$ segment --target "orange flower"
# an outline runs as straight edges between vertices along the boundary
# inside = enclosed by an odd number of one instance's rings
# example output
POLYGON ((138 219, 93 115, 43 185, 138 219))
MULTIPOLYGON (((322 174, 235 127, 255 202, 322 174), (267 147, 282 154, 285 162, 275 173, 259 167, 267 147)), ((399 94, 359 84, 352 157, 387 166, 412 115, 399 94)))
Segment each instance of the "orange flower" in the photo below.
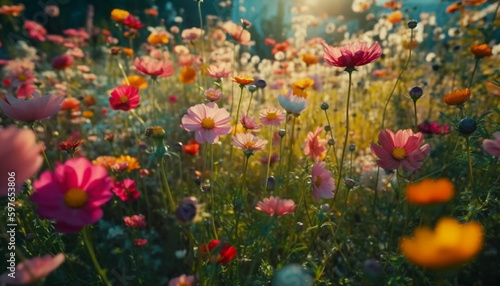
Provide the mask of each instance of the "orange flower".
POLYGON ((118 22, 123 22, 130 14, 128 11, 120 9, 113 9, 111 12, 111 19, 118 22))
POLYGON ((0 14, 5 15, 10 15, 15 17, 19 16, 20 13, 25 10, 25 6, 22 4, 18 5, 12 5, 8 6, 6 5, 2 5, 0 8, 0 14))
POLYGON ((471 93, 470 89, 466 88, 467 89, 457 90, 445 95, 442 100, 445 103, 449 105, 460 105, 464 103, 470 98, 471 94, 471 93))
POLYGON ((487 57, 492 55, 492 49, 486 44, 473 44, 470 49, 472 53, 477 57, 475 58, 482 58, 487 57))
POLYGON ((180 81, 185 84, 191 84, 195 82, 196 78, 196 70, 190 66, 189 66, 182 68, 179 78, 180 81))
POLYGON ((446 12, 449 13, 453 13, 459 11, 462 7, 462 2, 460 1, 458 1, 450 5, 446 8, 446 12))
POLYGON ((440 219, 437 224, 434 231, 426 227, 420 227, 415 230, 413 238, 407 237, 402 238, 400 242, 400 247, 401 251, 409 261, 420 266, 433 269, 444 269, 462 264, 470 260, 477 255, 482 248, 484 235, 481 225, 476 222, 461 224, 453 218, 446 217, 440 219))
MULTIPOLYGON (((137 88, 141 90, 143 90, 147 88, 148 86, 146 79, 138 75, 130 75, 132 76, 128 76, 127 78, 129 85, 137 88)), ((125 79, 123 80, 122 81, 122 85, 127 85, 127 81, 125 79)))
POLYGON ((84 98, 84 102, 86 106, 92 106, 96 104, 96 100, 95 97, 91 96, 87 96, 84 98))
POLYGON ((138 169, 141 167, 136 158, 128 155, 121 155, 120 157, 116 159, 116 164, 127 163, 128 165, 127 170, 130 171, 135 170, 133 169, 138 169))
POLYGON ((246 76, 240 75, 234 77, 234 81, 238 83, 239 84, 244 86, 249 84, 253 82, 254 80, 254 78, 246 76))
POLYGON ((158 16, 158 14, 159 14, 157 9, 153 8, 147 8, 149 9, 145 9, 145 14, 147 15, 154 16, 158 16))
POLYGON ((93 163, 91 164, 96 165, 101 166, 107 169, 111 168, 111 166, 115 165, 116 161, 116 158, 111 156, 100 156, 91 162, 93 163))
POLYGON ((95 114, 91 111, 83 111, 82 114, 82 116, 89 119, 93 117, 94 115, 95 114))
POLYGON ((436 180, 426 179, 422 180, 421 182, 412 184, 406 187, 406 195, 409 203, 422 205, 447 202, 452 199, 454 195, 455 190, 453 183, 449 179, 445 178, 441 178, 436 180))
POLYGON ((305 99, 307 99, 309 94, 307 92, 305 89, 302 89, 294 85, 292 85, 291 88, 293 90, 293 94, 299 97, 301 97, 305 99))
POLYGON ((387 1, 389 2, 385 2, 383 5, 384 8, 388 8, 396 10, 402 7, 402 2, 392 1, 387 1))
POLYGON ((66 98, 63 100, 61 110, 79 110, 79 106, 80 102, 79 100, 73 97, 68 97, 70 98, 66 98))
POLYGON ((124 53, 125 54, 128 56, 132 56, 134 52, 134 50, 129 48, 122 48, 122 50, 124 53))
POLYGON ((167 32, 162 30, 158 31, 157 32, 156 30, 151 32, 147 39, 148 43, 153 44, 151 45, 162 44, 167 44, 169 41, 167 32))
POLYGON ((301 60, 309 66, 309 65, 313 65, 318 63, 319 62, 317 57, 311 54, 303 54, 301 58, 301 60))
POLYGON ((313 80, 310 78, 302 78, 297 80, 293 83, 292 87, 295 87, 301 90, 303 90, 314 85, 314 80, 313 80))
POLYGON ((390 14, 389 14, 387 18, 390 23, 395 24, 402 20, 403 15, 401 11, 397 10, 399 11, 395 11, 390 14))

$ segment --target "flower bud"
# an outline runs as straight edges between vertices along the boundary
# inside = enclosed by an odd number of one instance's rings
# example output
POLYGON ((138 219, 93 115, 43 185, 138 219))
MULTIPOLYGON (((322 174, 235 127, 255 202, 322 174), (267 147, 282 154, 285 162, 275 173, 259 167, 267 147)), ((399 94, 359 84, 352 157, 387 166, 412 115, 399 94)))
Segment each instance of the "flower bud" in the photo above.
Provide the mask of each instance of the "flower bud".
POLYGON ((324 128, 324 130, 328 132, 332 130, 331 129, 330 125, 326 125, 324 128))
POLYGON ((256 89, 258 89, 256 85, 248 85, 247 87, 249 91, 249 92, 253 93, 254 92, 258 90, 256 89))
POLYGON ((477 125, 476 121, 472 118, 465 118, 461 120, 459 124, 459 130, 463 135, 467 136, 471 134, 477 129, 477 125))
POLYGON ((328 110, 329 106, 328 103, 324 102, 321 104, 321 109, 324 110, 328 110))
POLYGON ((353 143, 351 143, 348 145, 349 151, 353 152, 354 150, 355 152, 356 147, 357 146, 353 143))
POLYGON ((355 182, 354 180, 350 178, 346 178, 345 181, 346 186, 350 189, 354 187, 355 186, 355 182))
POLYGON ((331 146, 334 146, 335 144, 335 139, 332 138, 328 140, 328 144, 331 146))
POLYGON ((407 22, 407 26, 409 29, 413 29, 416 28, 418 23, 417 20, 412 20, 414 19, 410 20, 407 22))
POLYGON ((286 132, 286 130, 285 129, 281 129, 278 131, 278 135, 283 138, 285 136, 286 132))

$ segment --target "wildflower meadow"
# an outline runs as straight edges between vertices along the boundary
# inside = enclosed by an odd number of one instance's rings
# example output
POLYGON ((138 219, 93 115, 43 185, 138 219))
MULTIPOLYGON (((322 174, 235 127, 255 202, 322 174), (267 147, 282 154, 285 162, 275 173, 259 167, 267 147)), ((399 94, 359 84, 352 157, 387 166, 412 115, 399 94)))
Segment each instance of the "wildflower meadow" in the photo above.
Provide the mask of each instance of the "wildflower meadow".
POLYGON ((186 0, 193 8, 170 21, 163 7, 150 0, 144 9, 130 8, 125 1, 108 1, 117 5, 105 11, 85 3, 85 21, 63 27, 64 5, 77 5, 87 1, 54 0, 46 2, 0 1, 0 254, 0 285, 159 285, 178 286, 201 285, 298 285, 500 285, 500 0, 418 1, 331 0, 315 6, 304 1, 266 1, 281 9, 270 22, 265 22, 253 6, 262 1, 186 0), (318 5, 342 4, 363 24, 355 25, 349 17, 318 12, 318 5), (204 11, 215 6, 220 13, 214 16, 204 11), (429 1, 435 6, 429 12, 421 7, 429 1))

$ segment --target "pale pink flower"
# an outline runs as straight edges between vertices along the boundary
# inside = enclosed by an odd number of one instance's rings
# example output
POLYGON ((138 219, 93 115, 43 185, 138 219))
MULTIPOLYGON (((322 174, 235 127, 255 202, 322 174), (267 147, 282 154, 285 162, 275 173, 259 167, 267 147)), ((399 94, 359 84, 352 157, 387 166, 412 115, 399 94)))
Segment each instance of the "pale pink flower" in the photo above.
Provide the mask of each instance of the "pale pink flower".
POLYGON ((174 69, 172 64, 170 61, 164 60, 159 61, 147 56, 140 57, 142 58, 136 57, 134 63, 137 70, 144 74, 149 75, 155 77, 168 77, 174 74, 174 69))
POLYGON ((259 119, 263 125, 270 126, 276 126, 280 125, 282 121, 286 120, 286 115, 280 110, 273 107, 265 109, 259 114, 259 119))
POLYGON ((207 75, 209 76, 217 79, 226 78, 230 75, 231 71, 231 69, 221 65, 210 65, 207 69, 207 75))
POLYGON ((25 20, 23 27, 27 30, 30 37, 37 40, 41 41, 45 41, 45 37, 47 33, 46 29, 41 25, 35 21, 27 20, 26 22, 25 20))
POLYGON ((4 70, 8 73, 8 78, 12 87, 18 87, 24 84, 33 84, 35 77, 33 72, 34 68, 34 64, 32 61, 24 60, 10 60, 4 70))
POLYGON ((58 17, 60 14, 60 10, 58 6, 56 5, 47 5, 46 7, 45 5, 44 11, 48 16, 53 17, 58 17))
POLYGON ((373 62, 379 58, 382 54, 382 50, 377 41, 369 47, 366 42, 356 42, 348 44, 344 46, 338 47, 334 47, 330 46, 323 42, 324 51, 325 53, 324 57, 324 61, 329 65, 339 67, 343 67, 351 69, 355 69, 353 67, 365 65, 373 62))
POLYGON ((228 33, 239 43, 243 45, 247 45, 251 44, 251 36, 250 32, 243 28, 242 26, 230 21, 228 21, 223 24, 222 28, 228 33))
POLYGON ((133 228, 142 229, 146 227, 147 225, 144 214, 143 216, 142 214, 139 215, 134 215, 130 217, 127 216, 123 218, 124 221, 126 226, 133 228))
POLYGON ((181 34, 182 38, 187 41, 193 41, 202 36, 203 36, 204 32, 205 31, 199 28, 194 27, 189 29, 184 29, 181 34))
POLYGON ((189 54, 190 52, 189 50, 186 46, 182 45, 176 45, 173 49, 174 53, 178 54, 179 55, 189 54))
POLYGON ((4 142, 3 146, 0 150, 0 161, 9 163, 0 164, 0 197, 8 196, 9 188, 14 188, 14 192, 10 191, 12 193, 17 193, 21 191, 24 181, 33 176, 40 168, 44 159, 41 155, 41 147, 36 141, 36 137, 33 131, 26 129, 20 129, 14 126, 11 126, 7 128, 0 127, 0 142, 4 142), (9 185, 9 177, 15 178, 15 181, 9 185))
POLYGON ((180 276, 169 281, 169 282, 168 286, 189 286, 194 285, 195 279, 195 277, 193 276, 187 276, 183 274, 183 275, 180 276))
POLYGON ((18 264, 15 268, 15 278, 8 276, 9 270, 0 276, 0 285, 6 283, 9 285, 22 285, 34 283, 43 278, 47 276, 56 269, 65 261, 65 257, 63 253, 60 253, 54 256, 48 254, 42 257, 37 257, 29 259, 24 260, 18 264))
POLYGON ((278 197, 274 197, 272 196, 268 198, 265 198, 261 201, 257 203, 256 210, 269 214, 271 216, 275 215, 278 216, 294 212, 296 206, 293 200, 287 199, 281 199, 278 197))
POLYGON ((223 94, 221 90, 217 90, 212 88, 209 88, 204 91, 205 98, 209 101, 214 102, 219 100, 222 98, 223 94))
POLYGON ((56 221, 55 229, 66 234, 79 232, 84 226, 92 224, 96 222, 102 217, 103 213, 101 206, 108 202, 112 198, 113 194, 110 190, 112 183, 105 168, 101 166, 92 165, 90 161, 82 157, 67 160, 64 164, 57 164, 53 172, 49 171, 43 172, 38 179, 33 183, 34 191, 30 198, 37 206, 36 211, 41 218, 56 221))
POLYGON ((252 154, 256 151, 264 149, 264 148, 268 142, 267 140, 260 139, 252 134, 250 133, 237 133, 237 134, 233 136, 232 141, 233 146, 244 151, 246 153, 247 151, 250 155, 252 154))
POLYGON ((19 99, 7 94, 6 96, 6 100, 0 100, 0 108, 4 114, 14 120, 27 123, 48 118, 56 114, 61 108, 64 97, 49 95, 41 96, 38 91, 34 91, 32 99, 19 99))
POLYGON ((330 171, 325 168, 326 164, 325 162, 315 162, 312 168, 312 180, 313 196, 316 201, 319 197, 328 199, 329 198, 333 198, 334 196, 335 185, 335 181, 330 171))
POLYGON ((325 139, 321 139, 319 136, 323 129, 322 127, 317 127, 317 128, 313 134, 313 132, 309 132, 305 141, 304 154, 307 156, 311 157, 314 161, 318 161, 323 155, 326 151, 326 146, 327 140, 325 139))
POLYGON ((500 131, 493 133, 493 137, 495 137, 495 139, 487 139, 483 140, 482 144, 483 148, 486 152, 492 156, 496 157, 500 157, 500 131))
POLYGON ((419 169, 423 164, 422 160, 430 153, 430 146, 427 144, 420 146, 423 142, 423 134, 419 132, 415 134, 411 129, 400 130, 395 134, 388 129, 380 131, 378 138, 380 145, 373 143, 369 144, 373 153, 378 157, 377 164, 382 168, 386 170, 394 170, 402 166, 405 171, 413 171, 419 169))
POLYGON ((195 131, 195 138, 198 143, 217 143, 220 135, 226 135, 230 133, 232 129, 230 122, 231 119, 229 114, 226 109, 217 107, 219 106, 215 103, 212 102, 207 104, 200 104, 193 106, 188 109, 187 114, 182 117, 182 125, 184 129, 191 132, 195 131))
POLYGON ((240 122, 245 130, 249 130, 256 131, 260 130, 262 127, 262 125, 257 122, 255 118, 246 114, 242 114, 240 118, 240 122))

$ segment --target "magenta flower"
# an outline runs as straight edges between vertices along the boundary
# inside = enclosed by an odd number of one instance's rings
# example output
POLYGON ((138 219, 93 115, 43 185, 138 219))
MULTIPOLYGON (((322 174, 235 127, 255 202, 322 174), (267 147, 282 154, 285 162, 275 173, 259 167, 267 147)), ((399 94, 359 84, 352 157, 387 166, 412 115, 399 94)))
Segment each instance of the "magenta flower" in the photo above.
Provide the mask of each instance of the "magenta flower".
POLYGON ((144 214, 143 216, 142 214, 139 215, 134 215, 130 217, 127 216, 123 218, 124 222, 125 222, 126 226, 133 228, 142 229, 146 227, 147 225, 144 214))
POLYGON ((94 166, 84 157, 67 160, 64 164, 57 164, 55 168, 54 172, 46 171, 33 184, 35 191, 30 198, 37 206, 36 210, 40 217, 57 222, 55 225, 56 230, 66 234, 75 233, 79 232, 84 226, 92 224, 96 222, 102 217, 103 213, 101 207, 112 198, 112 194, 110 190, 112 183, 105 168, 101 166, 94 166))
POLYGON ((312 168, 312 176, 313 198, 317 201, 319 197, 328 199, 329 198, 333 198, 334 196, 335 185, 335 181, 330 172, 325 168, 326 164, 325 162, 315 162, 312 168))
POLYGON ((293 89, 289 89, 286 95, 284 96, 280 94, 278 97, 279 104, 289 113, 293 114, 296 116, 300 115, 305 109, 308 105, 309 104, 309 100, 302 97, 297 96, 293 94, 293 89))
POLYGON ((207 89, 204 92, 205 97, 208 101, 213 102, 220 100, 222 98, 223 94, 221 90, 218 90, 211 88, 207 89))
POLYGON ((340 67, 344 67, 348 69, 353 69, 357 66, 365 65, 373 62, 377 59, 382 55, 382 50, 377 41, 369 47, 366 42, 356 42, 348 44, 344 46, 338 47, 334 47, 330 46, 323 42, 324 52, 325 51, 324 60, 328 65, 333 66, 340 67))
POLYGON ((381 131, 378 136, 380 145, 373 143, 369 144, 373 153, 378 157, 377 164, 382 168, 386 170, 394 170, 402 166, 405 171, 413 171, 419 169, 423 164, 422 160, 430 153, 430 146, 427 144, 420 146, 423 141, 423 134, 419 132, 415 134, 411 129, 400 130, 395 134, 387 129, 381 131))
POLYGON ((53 95, 49 95, 41 96, 38 91, 34 91, 33 98, 26 99, 18 99, 10 95, 6 94, 6 100, 0 100, 0 108, 4 114, 14 120, 27 123, 48 118, 56 114, 61 108, 64 97, 53 95))
POLYGON ((309 132, 305 141, 304 154, 307 156, 311 157, 314 161, 318 161, 323 155, 326 151, 326 145, 327 141, 328 140, 319 138, 320 133, 323 131, 323 127, 317 127, 317 128, 313 134, 313 132, 309 132))
POLYGON ((140 21, 138 17, 136 17, 134 16, 130 14, 123 20, 123 24, 129 27, 130 28, 139 30, 140 29, 144 27, 144 24, 140 21))
POLYGON ((440 126, 437 122, 432 122, 426 121, 418 125, 418 130, 424 134, 446 134, 450 133, 450 127, 447 125, 440 126))
POLYGON ((220 135, 226 135, 230 133, 233 127, 229 123, 231 119, 229 114, 226 109, 217 107, 219 106, 215 103, 212 102, 207 104, 200 104, 193 106, 188 109, 187 114, 182 117, 182 127, 189 132, 195 132, 195 138, 198 143, 217 143, 220 135))
POLYGON ((160 61, 148 56, 144 56, 140 58, 138 57, 135 58, 134 64, 137 70, 144 74, 149 75, 153 77, 168 77, 174 74, 174 70, 173 66, 171 62, 166 60, 162 60, 160 61))
POLYGON ((500 131, 493 133, 493 137, 495 137, 495 139, 487 139, 483 140, 482 144, 483 148, 486 152, 492 156, 496 157, 500 157, 500 131))
POLYGON ((149 242, 147 241, 149 240, 145 239, 138 238, 133 240, 133 244, 138 247, 142 247, 146 245, 149 242))
POLYGON ((74 61, 73 57, 72 56, 67 54, 62 54, 64 55, 57 56, 52 59, 51 64, 52 68, 56 70, 62 70, 67 68, 73 65, 74 61))
POLYGON ((259 119, 263 125, 270 126, 277 126, 281 124, 281 122, 285 120, 286 118, 285 114, 280 110, 273 107, 265 109, 259 114, 259 119))
POLYGON ((23 27, 27 30, 30 37, 37 40, 41 41, 45 41, 45 37, 47 33, 46 29, 41 25, 35 21, 27 20, 26 22, 25 20, 23 27))
POLYGON ((169 281, 169 282, 168 286, 189 286, 194 285, 195 279, 195 277, 193 276, 187 276, 183 274, 183 275, 180 276, 169 281))
POLYGON ((8 188, 14 188, 14 192, 18 193, 22 188, 23 183, 40 169, 44 158, 41 155, 41 147, 36 141, 36 137, 33 131, 25 129, 20 129, 14 126, 11 126, 7 128, 0 127, 0 142, 5 142, 4 146, 0 150, 0 161, 9 163, 0 164, 0 197, 8 196, 8 193, 14 193, 8 188), (9 178, 13 177, 15 181, 9 185, 9 178))
POLYGON ((275 215, 278 216, 294 212, 296 206, 293 200, 287 199, 281 199, 278 197, 274 197, 272 196, 268 198, 265 198, 261 201, 257 203, 255 209, 261 212, 269 214, 271 216, 275 215))
POLYGON ((246 154, 253 155, 254 152, 260 150, 264 149, 268 141, 266 140, 259 139, 259 138, 250 133, 237 133, 232 139, 232 144, 237 148, 243 150, 246 154))
POLYGON ((137 107, 140 101, 138 88, 136 87, 124 85, 120 85, 113 90, 109 99, 110 107, 115 110, 119 110, 128 111, 137 107))
POLYGON ((220 65, 210 65, 207 69, 207 75, 213 78, 219 79, 223 78, 227 78, 230 75, 231 71, 230 69, 220 65))
POLYGON ((139 192, 136 188, 136 183, 134 180, 130 179, 124 179, 124 181, 123 182, 115 181, 113 185, 112 191, 123 201, 131 201, 137 199, 137 196, 138 198, 140 194, 139 192))
POLYGON ((262 127, 262 125, 257 122, 254 117, 250 116, 246 114, 242 114, 240 117, 240 122, 246 131, 247 130, 257 131, 260 130, 262 127))
POLYGON ((6 283, 9 285, 22 285, 34 283, 43 278, 47 276, 56 269, 65 261, 65 257, 63 253, 60 253, 54 256, 48 254, 42 257, 37 257, 29 259, 24 260, 18 264, 15 268, 15 277, 8 276, 11 272, 8 271, 0 276, 0 284, 3 285, 6 283))

